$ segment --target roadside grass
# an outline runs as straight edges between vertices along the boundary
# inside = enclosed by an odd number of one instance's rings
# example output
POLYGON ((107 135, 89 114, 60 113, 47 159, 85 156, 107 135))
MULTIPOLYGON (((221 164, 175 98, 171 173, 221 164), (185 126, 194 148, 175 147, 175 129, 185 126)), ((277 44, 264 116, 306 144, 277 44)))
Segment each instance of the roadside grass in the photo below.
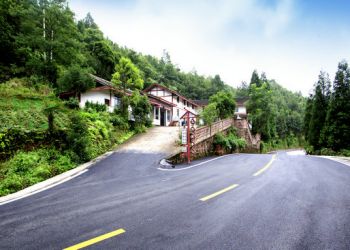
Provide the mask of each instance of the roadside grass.
POLYGON ((66 104, 54 95, 53 90, 46 86, 29 86, 25 80, 19 79, 14 80, 0 85, 0 161, 0 197, 15 192, 69 170, 102 154, 131 138, 136 132, 130 129, 128 122, 118 114, 90 109, 84 110, 68 108, 66 104), (53 131, 49 132, 47 107, 54 107, 54 116, 53 131))
POLYGON ((305 144, 305 142, 304 138, 299 138, 294 136, 290 136, 284 139, 277 139, 266 142, 261 142, 260 149, 260 151, 261 153, 265 153, 277 150, 295 149, 298 148, 304 148, 305 144))
POLYGON ((75 167, 76 163, 72 161, 69 152, 61 152, 53 148, 41 148, 29 152, 21 151, 8 161, 0 164, 0 196, 6 195, 17 191, 66 171, 75 167))

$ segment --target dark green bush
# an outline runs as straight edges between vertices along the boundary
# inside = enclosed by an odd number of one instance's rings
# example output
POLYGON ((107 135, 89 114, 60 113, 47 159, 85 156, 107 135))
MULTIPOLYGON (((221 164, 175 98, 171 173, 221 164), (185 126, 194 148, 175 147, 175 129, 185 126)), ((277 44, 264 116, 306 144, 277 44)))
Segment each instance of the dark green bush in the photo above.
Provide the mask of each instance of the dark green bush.
POLYGON ((230 128, 227 132, 227 136, 222 133, 218 133, 214 136, 214 140, 213 142, 214 146, 219 145, 227 151, 232 152, 239 149, 240 150, 244 149, 246 146, 246 141, 242 138, 237 137, 236 135, 236 131, 231 129, 230 128))
POLYGON ((72 168, 76 165, 71 159, 69 155, 52 148, 43 148, 29 152, 20 151, 12 158, 6 162, 1 164, 0 169, 0 195, 5 195, 19 190, 66 171, 72 168))
POLYGON ((89 135, 87 120, 83 118, 80 114, 73 114, 71 117, 71 123, 68 131, 68 135, 67 137, 69 145, 69 148, 78 156, 79 162, 84 162, 89 160, 92 158, 90 150, 90 144, 91 142, 88 137, 89 135))
POLYGON ((350 157, 350 149, 343 149, 339 151, 338 155, 348 157, 350 157))
POLYGON ((336 152, 333 150, 329 148, 321 148, 323 149, 319 150, 319 154, 322 155, 330 155, 328 156, 336 155, 336 152))
POLYGON ((68 100, 64 101, 64 103, 68 108, 73 109, 79 109, 79 100, 76 98, 72 97, 71 96, 68 100))
POLYGON ((95 103, 87 101, 85 104, 85 109, 90 112, 106 112, 107 110, 107 106, 104 104, 95 103))
POLYGON ((113 126, 123 130, 128 130, 129 128, 129 124, 127 120, 128 119, 126 119, 120 115, 116 113, 112 113, 110 118, 110 122, 111 122, 113 126))

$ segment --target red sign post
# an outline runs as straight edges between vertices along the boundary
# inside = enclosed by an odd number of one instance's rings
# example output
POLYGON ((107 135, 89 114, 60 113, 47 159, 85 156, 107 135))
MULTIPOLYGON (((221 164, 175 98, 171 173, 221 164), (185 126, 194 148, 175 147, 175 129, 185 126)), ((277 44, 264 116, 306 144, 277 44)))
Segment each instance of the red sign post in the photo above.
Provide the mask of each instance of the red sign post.
POLYGON ((195 122, 194 117, 195 119, 196 115, 189 111, 185 111, 187 112, 180 118, 186 120, 186 138, 186 149, 187 163, 189 164, 191 160, 191 144, 193 140, 194 142, 194 133, 195 129, 194 126, 195 122), (192 117, 191 115, 192 113, 192 117), (192 135, 191 133, 192 131, 192 135))

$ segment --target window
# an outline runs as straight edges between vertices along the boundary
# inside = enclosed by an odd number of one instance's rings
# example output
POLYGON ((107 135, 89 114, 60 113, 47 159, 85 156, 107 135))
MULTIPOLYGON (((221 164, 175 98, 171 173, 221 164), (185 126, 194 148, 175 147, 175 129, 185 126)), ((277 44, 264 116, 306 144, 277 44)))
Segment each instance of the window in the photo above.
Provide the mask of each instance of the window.
POLYGON ((105 101, 105 105, 110 106, 110 100, 108 99, 103 100, 105 101))
POLYGON ((159 118, 159 111, 158 107, 154 107, 155 109, 155 119, 158 120, 159 118))
POLYGON ((180 99, 179 101, 179 96, 177 96, 177 103, 179 103, 180 99))
POLYGON ((193 103, 192 105, 192 109, 195 109, 193 103))
POLYGON ((179 117, 179 109, 177 109, 177 117, 179 117))
POLYGON ((170 110, 167 110, 167 121, 169 122, 171 119, 171 114, 170 110))
POLYGON ((183 100, 183 105, 186 106, 186 100, 183 100))
POLYGON ((120 99, 119 98, 115 96, 114 99, 114 105, 115 107, 119 107, 120 105, 120 99))

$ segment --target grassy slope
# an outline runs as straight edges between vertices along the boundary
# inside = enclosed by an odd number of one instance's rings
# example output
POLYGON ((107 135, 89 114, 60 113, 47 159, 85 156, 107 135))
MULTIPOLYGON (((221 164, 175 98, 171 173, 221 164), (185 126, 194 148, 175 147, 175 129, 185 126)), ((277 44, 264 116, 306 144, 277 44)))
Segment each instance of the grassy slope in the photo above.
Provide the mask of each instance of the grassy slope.
MULTIPOLYGON (((52 90, 45 85, 34 88, 28 87, 25 81, 16 79, 4 84, 0 84, 0 138, 9 129, 14 128, 24 131, 46 131, 48 127, 47 116, 45 113, 46 108, 53 105, 58 107, 54 120, 55 128, 59 129, 68 130, 70 125, 70 114, 79 114, 85 118, 86 124, 88 124, 90 151, 91 159, 130 138, 135 133, 132 131, 125 131, 112 126, 110 122, 109 114, 105 113, 91 113, 80 110, 72 110, 65 107, 63 102, 55 96, 52 90)), ((44 145, 39 145, 30 151, 24 150, 20 150, 10 159, 4 162, 0 162, 0 196, 14 192, 76 167, 79 163, 75 158, 74 153, 69 148, 64 150, 57 149, 52 146, 44 145)))
POLYGON ((30 88, 22 86, 23 83, 14 81, 7 84, 0 84, 0 123, 1 125, 0 130, 11 128, 16 128, 26 130, 45 130, 48 128, 47 117, 44 112, 45 108, 51 105, 61 105, 62 107, 58 112, 58 113, 55 117, 55 125, 59 128, 67 128, 69 121, 69 111, 63 107, 62 101, 55 97, 52 91, 46 87, 30 88))

